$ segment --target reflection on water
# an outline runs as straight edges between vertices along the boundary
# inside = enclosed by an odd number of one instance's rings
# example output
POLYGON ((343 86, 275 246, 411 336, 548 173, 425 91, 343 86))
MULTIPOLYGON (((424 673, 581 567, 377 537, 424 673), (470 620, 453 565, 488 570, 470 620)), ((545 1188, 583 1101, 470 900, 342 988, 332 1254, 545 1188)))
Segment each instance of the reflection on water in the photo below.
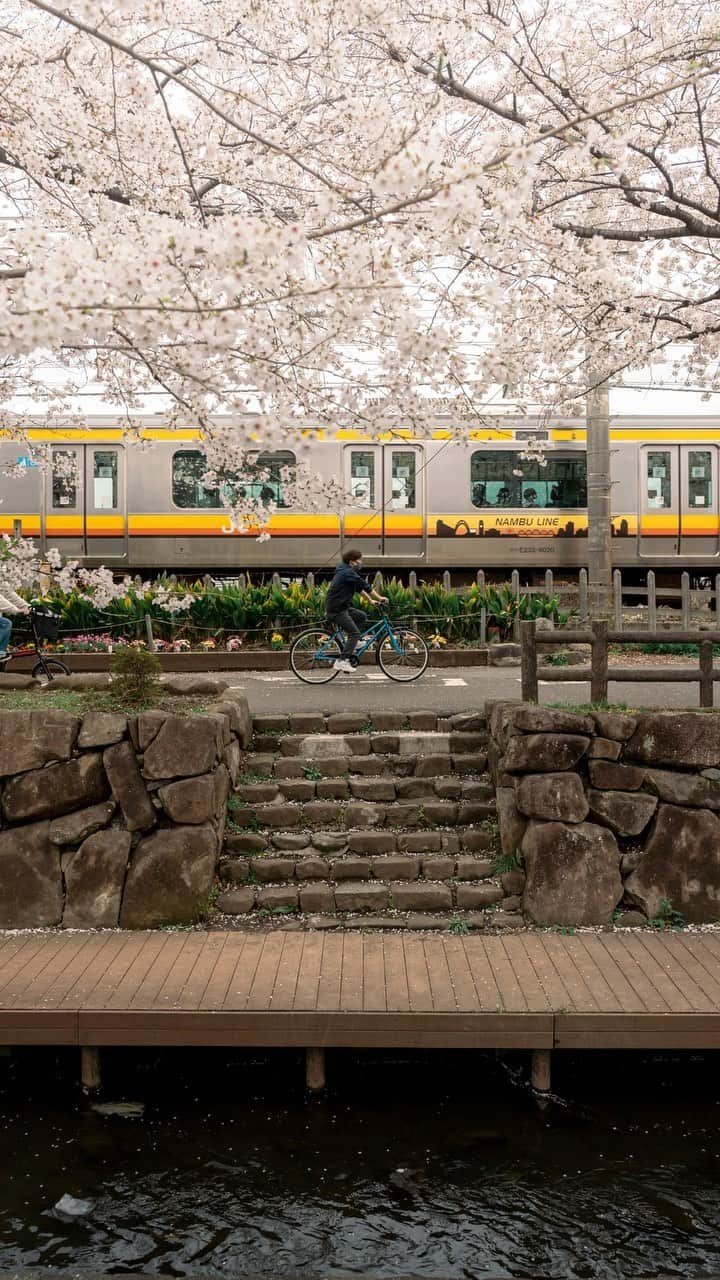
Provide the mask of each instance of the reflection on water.
POLYGON ((144 1116, 122 1118, 98 1115, 79 1102, 71 1087, 76 1057, 35 1050, 14 1061, 0 1059, 0 1130, 4 1175, 0 1214, 0 1266, 243 1276, 594 1277, 709 1276, 720 1271, 719 1117, 712 1057, 666 1059, 610 1055, 565 1060, 555 1078, 560 1096, 541 1111, 508 1068, 489 1055, 329 1056, 334 1093, 326 1100, 306 1102, 300 1089, 302 1061, 292 1052, 263 1058, 217 1053, 115 1054, 108 1062, 108 1095, 146 1101, 144 1116), (88 1215, 74 1218, 52 1209, 64 1194, 91 1202, 88 1215))

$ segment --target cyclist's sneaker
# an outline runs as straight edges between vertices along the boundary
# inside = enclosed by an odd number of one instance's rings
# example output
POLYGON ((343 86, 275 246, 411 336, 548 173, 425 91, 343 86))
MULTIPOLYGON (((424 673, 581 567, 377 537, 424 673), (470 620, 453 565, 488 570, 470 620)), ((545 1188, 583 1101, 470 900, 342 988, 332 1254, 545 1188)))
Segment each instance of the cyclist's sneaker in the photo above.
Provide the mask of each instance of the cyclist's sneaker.
POLYGON ((346 673, 352 673, 355 669, 352 663, 349 659, 345 659, 339 658, 333 664, 333 668, 334 670, 346 673))

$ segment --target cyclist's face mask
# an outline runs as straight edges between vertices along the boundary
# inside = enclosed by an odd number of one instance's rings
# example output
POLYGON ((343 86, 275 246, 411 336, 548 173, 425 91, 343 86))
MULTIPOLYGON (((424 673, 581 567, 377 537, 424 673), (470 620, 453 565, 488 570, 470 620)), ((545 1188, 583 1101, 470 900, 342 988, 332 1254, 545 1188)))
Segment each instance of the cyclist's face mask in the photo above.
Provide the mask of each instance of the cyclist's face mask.
POLYGON ((363 564, 362 557, 361 557, 356 560, 352 562, 356 570, 360 570, 363 564))

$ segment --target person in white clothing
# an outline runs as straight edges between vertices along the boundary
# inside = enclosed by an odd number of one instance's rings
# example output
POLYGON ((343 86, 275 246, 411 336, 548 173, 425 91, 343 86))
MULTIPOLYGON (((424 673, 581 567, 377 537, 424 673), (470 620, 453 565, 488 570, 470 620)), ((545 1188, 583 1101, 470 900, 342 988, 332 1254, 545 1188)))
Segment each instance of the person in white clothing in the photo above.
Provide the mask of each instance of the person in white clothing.
POLYGON ((6 614, 12 615, 29 612, 29 607, 26 601, 7 585, 4 585, 0 580, 0 661, 5 656, 12 630, 12 624, 6 614))

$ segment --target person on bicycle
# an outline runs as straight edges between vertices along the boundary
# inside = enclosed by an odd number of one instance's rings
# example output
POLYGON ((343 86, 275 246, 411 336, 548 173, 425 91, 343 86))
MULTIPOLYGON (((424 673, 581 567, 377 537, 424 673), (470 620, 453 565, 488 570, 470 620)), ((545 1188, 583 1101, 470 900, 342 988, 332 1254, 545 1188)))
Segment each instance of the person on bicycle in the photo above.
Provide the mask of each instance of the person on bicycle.
POLYGON ((329 626, 341 628, 345 634, 345 642, 340 656, 333 664, 335 670, 351 673, 355 670, 351 659, 362 631, 367 627, 367 616, 362 610, 349 607, 356 592, 365 600, 387 603, 387 597, 377 592, 374 588, 362 575, 362 550, 351 548, 343 552, 341 563, 337 566, 326 597, 326 618, 329 626))
POLYGON ((5 658, 12 630, 12 624, 6 614, 14 615, 29 612, 29 604, 6 584, 0 583, 0 660, 5 658))

